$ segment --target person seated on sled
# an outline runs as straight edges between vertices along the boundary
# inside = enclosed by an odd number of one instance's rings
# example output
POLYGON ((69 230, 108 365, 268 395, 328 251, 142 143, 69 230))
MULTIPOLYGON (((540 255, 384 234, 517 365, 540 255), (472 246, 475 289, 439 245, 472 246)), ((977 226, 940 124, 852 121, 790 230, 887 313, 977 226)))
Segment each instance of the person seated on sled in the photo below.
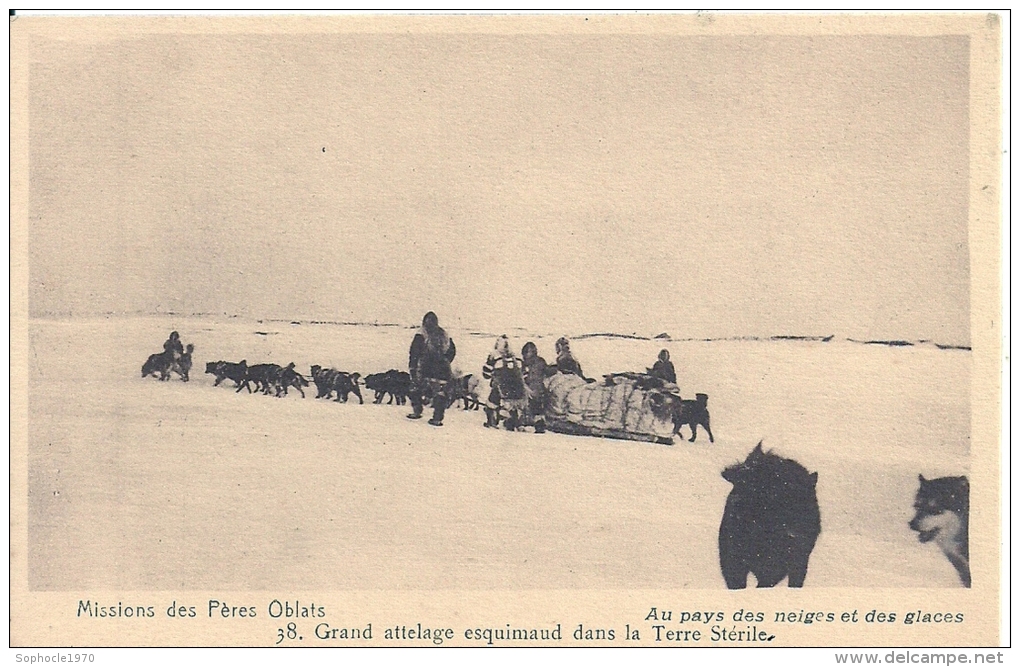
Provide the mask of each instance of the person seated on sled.
POLYGON ((428 424, 441 427, 448 402, 446 395, 446 385, 452 378, 451 364, 456 354, 456 348, 453 341, 439 325, 436 314, 430 311, 424 316, 421 329, 414 337, 409 351, 409 371, 411 378, 411 391, 409 395, 413 411, 406 416, 411 419, 418 419, 422 417, 424 396, 430 395, 434 413, 428 424))
POLYGON ((489 380, 492 388, 485 407, 486 418, 485 427, 498 427, 499 412, 501 408, 507 412, 505 427, 509 430, 516 430, 521 423, 520 416, 527 403, 523 372, 523 362, 512 353, 507 336, 502 334, 496 341, 494 349, 490 354, 483 368, 483 378, 489 380))
POLYGON ((676 384, 676 375, 674 367, 670 359, 669 350, 663 349, 658 353, 658 359, 648 373, 653 376, 670 383, 676 384))
POLYGON ((536 344, 530 341, 522 348, 524 381, 529 395, 526 413, 526 421, 534 426, 536 433, 543 433, 545 429, 544 415, 545 411, 546 395, 544 382, 547 372, 547 363, 538 353, 536 344))
POLYGON ((565 337, 561 337, 556 342, 555 346, 557 355, 556 362, 556 370, 561 373, 577 375, 590 384, 596 380, 585 377, 578 361, 574 358, 570 349, 570 345, 569 340, 565 337))
POLYGON ((176 331, 172 331, 169 336, 168 340, 164 342, 163 347, 165 356, 172 361, 177 361, 181 359, 184 354, 184 347, 180 339, 179 333, 176 331))

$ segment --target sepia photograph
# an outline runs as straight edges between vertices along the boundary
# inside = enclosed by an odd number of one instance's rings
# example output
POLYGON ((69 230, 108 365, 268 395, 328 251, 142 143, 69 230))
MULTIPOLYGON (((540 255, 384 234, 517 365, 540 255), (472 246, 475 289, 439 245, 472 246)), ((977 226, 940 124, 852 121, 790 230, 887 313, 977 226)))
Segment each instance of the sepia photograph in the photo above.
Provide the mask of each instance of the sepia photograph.
POLYGON ((685 631, 684 645, 730 645, 748 640, 803 646, 999 645, 1000 333, 1000 37, 998 15, 690 15, 155 17, 11 17, 12 646, 469 645, 663 645, 667 632, 685 631), (60 623, 63 641, 42 629, 60 623))

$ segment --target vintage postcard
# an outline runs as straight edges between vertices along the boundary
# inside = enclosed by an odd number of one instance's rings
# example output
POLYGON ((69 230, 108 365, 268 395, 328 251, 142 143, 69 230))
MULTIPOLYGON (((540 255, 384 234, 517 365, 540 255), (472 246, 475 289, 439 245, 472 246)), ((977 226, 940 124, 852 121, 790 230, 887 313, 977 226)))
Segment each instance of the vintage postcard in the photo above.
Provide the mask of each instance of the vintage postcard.
POLYGON ((747 15, 703 14, 493 16, 11 17, 11 646, 298 646, 987 647, 1000 645, 1001 33, 997 14, 747 15))

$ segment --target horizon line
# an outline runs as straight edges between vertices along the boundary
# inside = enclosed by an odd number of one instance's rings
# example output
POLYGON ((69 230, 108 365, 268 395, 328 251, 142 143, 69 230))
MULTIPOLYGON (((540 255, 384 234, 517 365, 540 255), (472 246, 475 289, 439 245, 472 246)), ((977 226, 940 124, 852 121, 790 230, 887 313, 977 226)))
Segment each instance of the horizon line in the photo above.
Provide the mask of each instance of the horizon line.
MULTIPOLYGON (((838 337, 834 334, 792 334, 736 335, 703 337, 694 336, 676 337, 664 332, 653 335, 643 335, 636 332, 623 332, 605 331, 576 333, 566 336, 573 340, 583 340, 593 338, 610 338, 649 341, 659 340, 673 342, 718 342, 733 341, 822 342, 843 341, 859 344, 895 347, 933 346, 939 349, 971 351, 972 346, 941 342, 926 338, 899 338, 895 337, 873 338, 838 337)), ((95 313, 49 313, 29 315, 28 320, 57 320, 123 317, 213 317, 248 320, 254 323, 264 323, 268 322, 293 325, 330 326, 367 326, 393 328, 417 329, 420 325, 390 322, 370 321, 350 321, 303 318, 286 318, 258 317, 221 312, 206 312, 180 313, 172 311, 152 312, 143 311, 127 312, 108 311, 95 313)), ((498 334, 470 327, 458 326, 469 335, 496 337, 498 334)), ((507 331, 527 332, 538 337, 552 337, 564 334, 531 332, 518 326, 507 331)))

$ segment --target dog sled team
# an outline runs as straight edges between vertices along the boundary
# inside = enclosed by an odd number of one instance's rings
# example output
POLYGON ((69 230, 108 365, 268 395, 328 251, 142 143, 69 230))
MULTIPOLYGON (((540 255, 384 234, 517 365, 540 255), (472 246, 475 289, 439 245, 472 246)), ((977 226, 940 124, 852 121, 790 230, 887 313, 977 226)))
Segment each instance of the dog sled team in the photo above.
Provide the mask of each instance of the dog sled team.
MULTIPOLYGON (((446 410, 461 401, 465 410, 484 408, 484 427, 569 433, 670 443, 685 425, 691 429, 690 442, 695 442, 699 425, 713 442, 706 394, 696 394, 694 401, 680 398, 675 369, 666 350, 662 350, 654 364, 643 373, 618 373, 605 376, 601 383, 585 375, 565 336, 556 341, 554 363, 546 363, 534 342, 525 343, 518 357, 506 336, 499 336, 480 374, 455 375, 452 365, 457 353, 455 342, 439 324, 437 314, 428 312, 409 349, 408 372, 393 369, 361 378, 361 374, 313 365, 308 378, 296 370, 294 362, 286 365, 220 361, 206 363, 206 373, 215 376, 214 387, 229 379, 237 390, 284 397, 294 388, 304 397, 304 389, 314 383, 317 390, 315 397, 347 402, 352 395, 364 404, 361 385, 374 392, 374 403, 411 404, 410 419, 421 419, 427 406, 432 408, 429 424, 442 427, 446 410)), ((188 381, 194 345, 184 346, 175 330, 164 344, 164 352, 151 355, 142 368, 142 377, 153 376, 165 381, 175 374, 188 381)))
MULTIPOLYGON (((697 393, 692 401, 680 398, 676 373, 667 350, 661 350, 655 363, 643 373, 626 372, 607 375, 600 382, 585 375, 565 336, 555 342, 555 363, 548 364, 533 341, 525 344, 517 357, 506 335, 498 337, 482 368, 481 379, 474 375, 455 376, 452 365, 457 353, 455 343, 439 323, 436 313, 428 312, 410 346, 408 372, 393 370, 366 376, 312 365, 311 382, 296 370, 294 362, 287 365, 208 362, 205 373, 215 375, 214 387, 230 378, 239 393, 243 389, 283 397, 293 387, 304 397, 304 387, 316 384, 316 398, 346 402, 353 395, 363 404, 360 384, 374 392, 374 403, 412 404, 408 419, 422 419, 426 407, 432 407, 431 426, 442 426, 446 410, 461 400, 465 410, 483 408, 487 428, 525 429, 667 443, 687 425, 694 443, 700 425, 713 443, 706 394, 697 393)), ((809 559, 822 528, 816 490, 818 472, 810 473, 797 462, 763 451, 761 442, 743 462, 727 467, 721 475, 734 486, 727 500, 719 532, 719 560, 727 588, 745 588, 748 574, 754 574, 758 587, 773 587, 785 579, 790 587, 804 586, 809 559)), ((963 586, 971 587, 969 560, 969 484, 966 476, 927 479, 919 474, 920 485, 914 501, 915 515, 908 525, 922 543, 935 542, 956 570, 963 586)), ((168 380, 173 372, 188 382, 194 345, 183 345, 175 330, 164 344, 162 352, 151 355, 142 367, 142 375, 168 380)))

